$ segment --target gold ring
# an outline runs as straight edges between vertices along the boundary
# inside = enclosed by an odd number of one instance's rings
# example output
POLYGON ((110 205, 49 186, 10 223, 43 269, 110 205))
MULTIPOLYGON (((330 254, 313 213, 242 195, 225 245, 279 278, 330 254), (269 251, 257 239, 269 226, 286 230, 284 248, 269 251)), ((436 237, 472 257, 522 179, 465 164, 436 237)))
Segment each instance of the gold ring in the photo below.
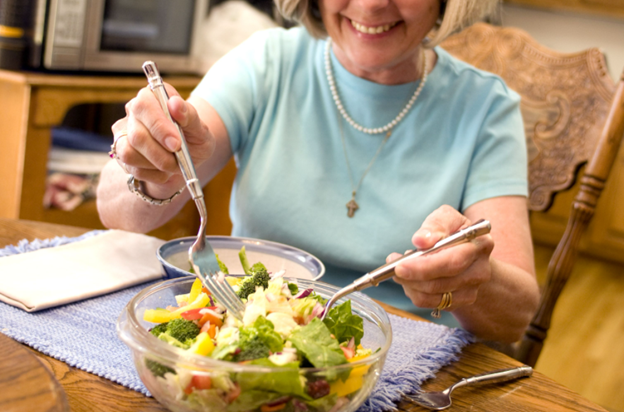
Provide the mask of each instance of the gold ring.
POLYGON ((124 131, 117 136, 114 137, 114 141, 108 154, 111 159, 115 159, 126 174, 130 174, 127 169, 125 163, 117 156, 116 149, 116 145, 119 140, 123 137, 127 137, 127 132, 124 131))
POLYGON ((442 310, 450 308, 452 304, 452 292, 445 292, 442 296, 441 300, 439 304, 436 309, 434 309, 431 313, 432 317, 436 318, 440 318, 441 316, 441 312, 442 310))

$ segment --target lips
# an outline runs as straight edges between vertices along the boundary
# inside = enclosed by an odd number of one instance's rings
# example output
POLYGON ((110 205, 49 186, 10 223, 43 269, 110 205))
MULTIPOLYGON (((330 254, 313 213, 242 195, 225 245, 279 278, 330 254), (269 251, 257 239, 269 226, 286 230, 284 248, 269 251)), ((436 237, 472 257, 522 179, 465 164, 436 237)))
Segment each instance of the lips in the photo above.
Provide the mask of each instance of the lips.
POLYGON ((356 22, 352 20, 350 20, 353 27, 359 32, 366 34, 380 34, 388 31, 394 27, 398 24, 397 22, 376 26, 367 26, 356 22))

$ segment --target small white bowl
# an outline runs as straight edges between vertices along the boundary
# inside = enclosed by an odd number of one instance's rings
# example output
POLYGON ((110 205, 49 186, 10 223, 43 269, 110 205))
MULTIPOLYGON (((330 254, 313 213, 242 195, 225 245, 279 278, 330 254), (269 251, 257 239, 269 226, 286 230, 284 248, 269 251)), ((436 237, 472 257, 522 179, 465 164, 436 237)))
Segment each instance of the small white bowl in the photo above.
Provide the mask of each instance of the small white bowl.
MULTIPOLYGON (((325 273, 325 267, 319 259, 309 253, 297 248, 276 242, 250 238, 219 236, 207 236, 206 238, 213 248, 221 261, 227 266, 230 274, 244 274, 238 254, 244 245, 250 265, 260 261, 273 272, 284 270, 287 277, 316 280, 320 279, 325 273)), ((184 237, 167 242, 158 249, 157 256, 164 268, 166 274, 164 279, 171 279, 184 276, 194 276, 189 272, 190 266, 188 252, 189 248, 195 241, 196 237, 184 237)))

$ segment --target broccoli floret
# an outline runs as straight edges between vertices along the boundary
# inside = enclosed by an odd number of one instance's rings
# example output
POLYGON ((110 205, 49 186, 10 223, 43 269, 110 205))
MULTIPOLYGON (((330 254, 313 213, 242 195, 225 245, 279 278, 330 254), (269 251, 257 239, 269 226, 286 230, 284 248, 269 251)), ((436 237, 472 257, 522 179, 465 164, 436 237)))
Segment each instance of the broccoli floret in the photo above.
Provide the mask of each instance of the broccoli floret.
POLYGON ((162 323, 154 327, 150 330, 150 333, 156 337, 158 337, 161 333, 165 333, 167 328, 168 323, 166 322, 164 323, 162 323))
POLYGON ((261 285, 264 289, 268 288, 268 283, 270 279, 270 275, 266 269, 262 264, 257 263, 252 268, 257 268, 256 272, 253 272, 252 276, 247 277, 240 282, 239 287, 238 294, 242 299, 247 299, 249 295, 255 292, 257 287, 261 285), (262 267, 257 266, 262 265, 262 267))
POLYGON ((240 348, 241 350, 233 356, 233 361, 238 362, 268 357, 270 353, 270 350, 268 346, 259 336, 254 336, 254 337, 246 341, 242 344, 240 348))
POLYGON ((263 263, 257 262, 259 263, 255 263, 250 269, 250 274, 253 275, 257 274, 258 273, 266 273, 268 276, 268 272, 266 268, 263 263))
POLYGON ((171 368, 161 364, 153 360, 149 359, 145 359, 145 364, 147 368, 151 371, 154 376, 158 377, 162 377, 167 373, 177 374, 175 370, 171 368))
POLYGON ((186 350, 190 348, 192 341, 192 340, 186 342, 182 342, 176 339, 167 333, 165 332, 166 333, 161 333, 158 337, 158 339, 163 341, 173 346, 186 350))
POLYGON ((299 292, 298 286, 296 284, 288 282, 287 285, 289 289, 291 294, 294 296, 299 292))
POLYGON ((200 327, 192 321, 186 320, 187 319, 178 318, 168 322, 167 327, 165 333, 169 335, 180 342, 184 343, 195 338, 199 335, 200 331, 200 327))
POLYGON ((251 294, 255 292, 257 286, 261 286, 265 289, 268 288, 268 283, 270 279, 270 276, 265 266, 259 262, 250 267, 246 252, 244 245, 239 252, 239 258, 245 274, 250 275, 242 280, 239 284, 239 289, 238 293, 239 297, 246 299, 251 294))

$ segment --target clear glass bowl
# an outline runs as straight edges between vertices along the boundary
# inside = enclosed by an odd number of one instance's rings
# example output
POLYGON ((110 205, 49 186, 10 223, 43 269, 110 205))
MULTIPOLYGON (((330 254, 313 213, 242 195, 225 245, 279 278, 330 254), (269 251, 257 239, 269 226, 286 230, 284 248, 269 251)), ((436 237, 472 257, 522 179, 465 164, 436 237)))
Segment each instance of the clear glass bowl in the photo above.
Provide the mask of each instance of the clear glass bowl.
MULTIPOLYGON (((392 337, 390 323, 386 312, 376 303, 362 293, 356 292, 346 297, 351 300, 352 311, 364 319, 364 337, 361 342, 362 346, 372 350, 373 354, 361 360, 346 364, 324 368, 308 368, 264 367, 217 360, 189 353, 157 339, 148 332, 155 324, 143 320, 144 310, 176 305, 175 295, 188 293, 195 278, 185 277, 164 281, 146 288, 135 296, 128 304, 117 321, 117 333, 131 350, 137 371, 145 386, 158 401, 172 411, 207 411, 211 412, 228 411, 272 411, 289 398, 287 405, 282 411, 307 412, 320 412, 355 411, 370 394, 381 372, 392 337), (307 396, 319 396, 329 390, 330 395, 307 403, 290 395, 289 382, 296 382, 296 378, 302 381, 307 396), (187 394, 184 390, 194 377, 209 377, 211 389, 205 392, 187 394), (167 373, 158 378, 153 372, 154 361, 176 374, 167 373), (278 395, 267 391, 267 386, 282 388, 284 394, 278 395)), ((290 278, 287 281, 298 284, 300 289, 314 288, 315 292, 326 298, 332 296, 339 288, 322 282, 290 278)))

